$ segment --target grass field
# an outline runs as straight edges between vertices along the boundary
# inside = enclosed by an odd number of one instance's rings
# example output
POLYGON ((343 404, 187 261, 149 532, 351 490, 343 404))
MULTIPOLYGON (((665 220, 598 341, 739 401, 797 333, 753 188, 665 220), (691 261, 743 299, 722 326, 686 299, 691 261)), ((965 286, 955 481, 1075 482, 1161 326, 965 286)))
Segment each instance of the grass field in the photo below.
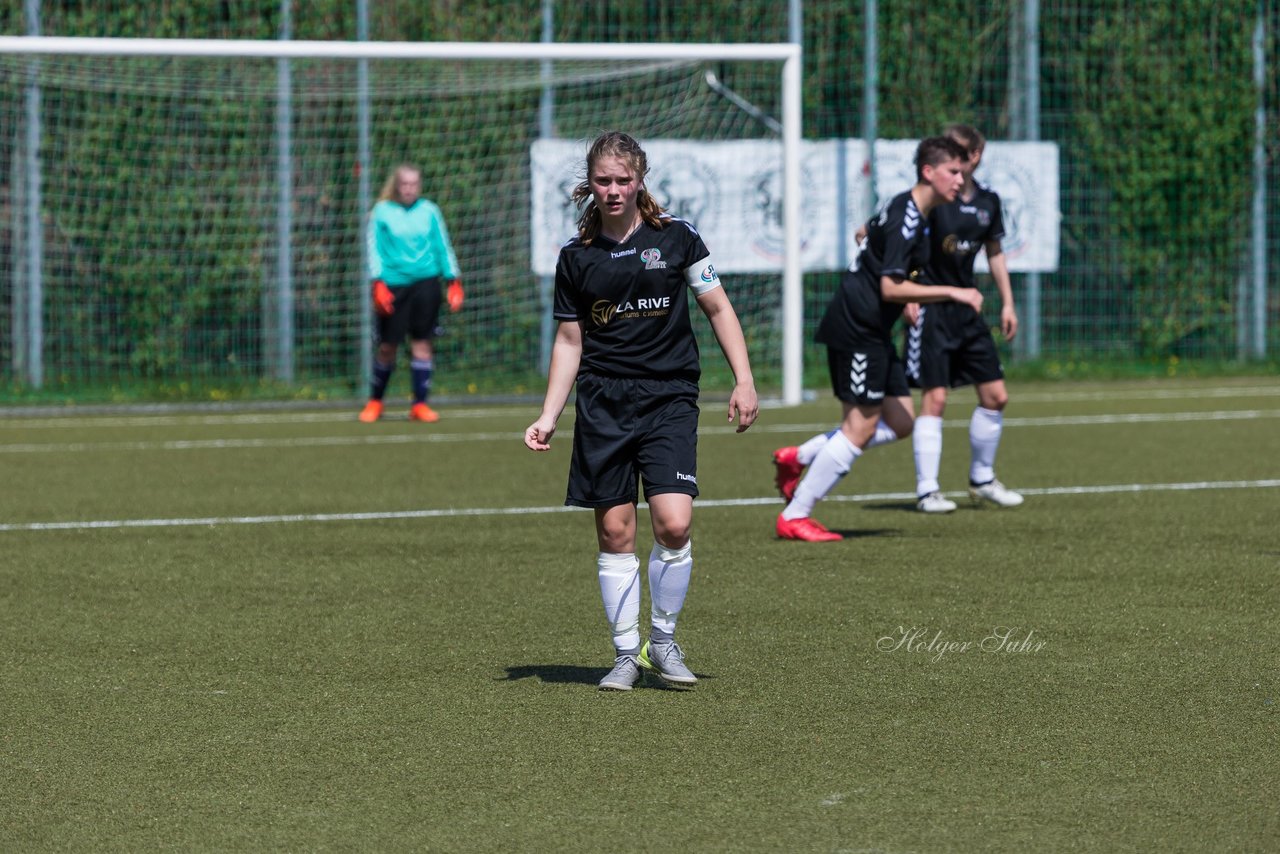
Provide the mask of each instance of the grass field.
MULTIPOLYGON (((705 401, 694 539, 695 573, 679 635, 702 682, 693 690, 594 691, 613 658, 598 598, 590 514, 562 507, 571 415, 552 454, 532 455, 518 438, 538 407, 441 408, 439 424, 358 424, 349 410, 94 414, 0 419, 0 645, 0 851, 293 850, 574 851, 1259 851, 1280 849, 1280 638, 1274 621, 1280 592, 1280 379, 1014 386, 997 470, 1029 500, 1011 512, 962 508, 943 518, 913 512, 910 443, 869 451, 816 516, 850 536, 839 544, 778 542, 769 452, 833 424, 834 400, 765 411, 751 432, 734 436, 717 401, 705 401)), ((969 392, 957 393, 946 422, 942 485, 957 498, 966 481, 969 392)))

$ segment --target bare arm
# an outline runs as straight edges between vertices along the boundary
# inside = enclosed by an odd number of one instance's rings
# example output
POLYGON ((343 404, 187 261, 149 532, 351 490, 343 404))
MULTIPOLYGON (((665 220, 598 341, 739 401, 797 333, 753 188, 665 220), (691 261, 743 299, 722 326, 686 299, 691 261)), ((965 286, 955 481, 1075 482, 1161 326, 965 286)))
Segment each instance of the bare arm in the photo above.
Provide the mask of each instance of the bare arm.
POLYGON ((1001 299, 1001 330, 1005 339, 1011 341, 1016 335, 1018 327, 1018 319, 1014 303, 1006 258, 1003 254, 1000 240, 986 242, 985 247, 989 267, 1001 299))
POLYGON ((740 323, 723 287, 718 287, 696 297, 697 303, 709 320, 718 342, 734 375, 735 385, 728 405, 728 420, 740 419, 736 432, 742 432, 749 428, 758 416, 759 404, 744 337, 740 323))
POLYGON ((922 285, 899 277, 889 276, 881 276, 880 287, 882 297, 886 302, 905 303, 931 303, 954 301, 972 306, 975 311, 981 311, 982 303, 982 294, 975 288, 966 288, 950 286, 922 285))
POLYGON ((541 413, 538 419, 527 428, 524 437, 525 445, 536 452, 550 450, 550 442, 577 375, 582 354, 582 329, 579 321, 560 321, 552 348, 547 388, 541 413))

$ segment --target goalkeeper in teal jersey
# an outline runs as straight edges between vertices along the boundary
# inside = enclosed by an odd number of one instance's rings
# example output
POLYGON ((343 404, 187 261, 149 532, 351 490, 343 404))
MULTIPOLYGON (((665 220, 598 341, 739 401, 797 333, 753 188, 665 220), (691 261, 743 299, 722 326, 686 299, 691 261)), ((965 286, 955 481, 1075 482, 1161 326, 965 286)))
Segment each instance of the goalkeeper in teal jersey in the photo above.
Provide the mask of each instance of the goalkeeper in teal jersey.
POLYGON ((372 372, 370 399, 358 417, 365 423, 376 422, 382 415, 384 393, 395 367, 397 351, 407 335, 410 340, 413 402, 409 415, 410 421, 437 422, 439 415, 427 404, 434 368, 434 340, 439 330, 439 311, 444 300, 453 312, 460 310, 464 298, 458 262, 439 206, 421 196, 422 170, 410 164, 401 164, 389 176, 370 215, 367 239, 373 304, 377 317, 379 343, 372 372))

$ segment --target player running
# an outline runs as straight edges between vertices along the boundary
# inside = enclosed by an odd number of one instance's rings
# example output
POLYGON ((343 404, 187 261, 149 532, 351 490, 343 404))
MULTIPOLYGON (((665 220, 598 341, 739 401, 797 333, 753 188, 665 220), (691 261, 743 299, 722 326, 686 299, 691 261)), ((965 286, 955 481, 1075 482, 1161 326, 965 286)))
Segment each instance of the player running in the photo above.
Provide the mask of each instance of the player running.
POLYGON ((982 294, 974 288, 919 285, 912 278, 928 259, 929 246, 925 219, 936 206, 955 199, 964 181, 962 168, 969 152, 948 137, 931 137, 920 142, 915 155, 917 182, 911 189, 896 196, 869 225, 868 239, 855 268, 846 272, 819 325, 817 340, 827 346, 832 387, 844 410, 841 426, 822 446, 775 524, 780 538, 817 542, 843 539, 810 517, 815 505, 832 490, 875 436, 883 411, 890 409, 899 423, 894 433, 909 434, 914 413, 904 370, 891 339, 891 330, 907 303, 956 301, 972 311, 981 310, 982 294))

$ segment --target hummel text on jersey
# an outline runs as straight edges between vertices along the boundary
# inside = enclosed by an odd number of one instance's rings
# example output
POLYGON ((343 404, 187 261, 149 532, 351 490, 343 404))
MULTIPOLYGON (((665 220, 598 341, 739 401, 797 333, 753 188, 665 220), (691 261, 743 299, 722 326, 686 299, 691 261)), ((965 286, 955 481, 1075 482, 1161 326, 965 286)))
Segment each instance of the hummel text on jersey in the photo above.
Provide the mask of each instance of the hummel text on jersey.
POLYGON ((610 258, 615 259, 635 255, 637 254, 637 249, 633 247, 629 249, 610 253, 610 258))

